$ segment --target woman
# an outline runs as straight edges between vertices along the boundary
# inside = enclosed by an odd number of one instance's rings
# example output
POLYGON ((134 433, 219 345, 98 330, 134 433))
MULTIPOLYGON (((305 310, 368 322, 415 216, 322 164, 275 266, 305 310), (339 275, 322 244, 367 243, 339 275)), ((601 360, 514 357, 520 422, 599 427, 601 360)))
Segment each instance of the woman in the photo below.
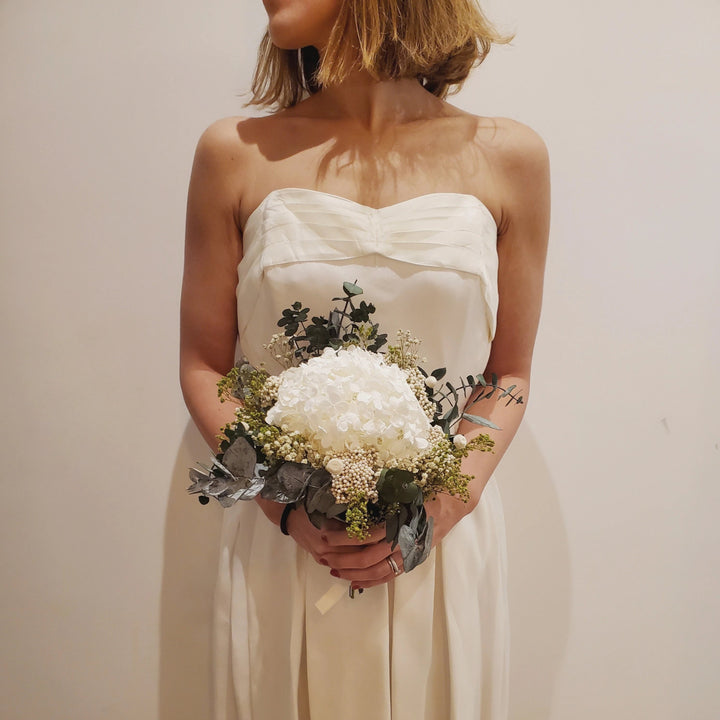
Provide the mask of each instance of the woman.
MULTIPOLYGON (((345 281, 357 282, 377 308, 375 318, 391 339, 401 327, 422 338, 428 368, 447 366, 449 377, 497 373, 501 385, 517 384, 528 398, 531 359, 539 319, 549 223, 549 169, 545 144, 531 128, 509 119, 477 117, 443 100, 502 37, 487 22, 473 0, 264 0, 269 22, 253 84, 254 102, 279 108, 263 118, 227 118, 212 125, 199 140, 189 189, 185 265, 181 309, 181 385, 192 418, 214 451, 220 427, 234 418, 233 409, 217 401, 216 383, 240 354, 278 371, 265 349, 282 309, 299 300, 322 315, 345 281)), ((494 433, 495 452, 469 455, 462 470, 474 476, 469 504, 445 495, 427 505, 435 526, 431 556, 411 572, 404 574, 399 550, 392 551, 380 527, 362 545, 337 528, 316 529, 302 509, 286 515, 288 538, 279 530, 283 506, 263 500, 240 503, 225 511, 215 625, 215 717, 248 720, 327 718, 498 720, 507 714, 508 639, 504 525, 498 490, 492 473, 516 432, 525 406, 487 400, 476 410, 503 429, 494 433), (349 584, 364 594, 341 598, 330 610, 316 603, 330 587, 349 584)), ((471 437, 481 429, 462 421, 457 430, 471 437)))

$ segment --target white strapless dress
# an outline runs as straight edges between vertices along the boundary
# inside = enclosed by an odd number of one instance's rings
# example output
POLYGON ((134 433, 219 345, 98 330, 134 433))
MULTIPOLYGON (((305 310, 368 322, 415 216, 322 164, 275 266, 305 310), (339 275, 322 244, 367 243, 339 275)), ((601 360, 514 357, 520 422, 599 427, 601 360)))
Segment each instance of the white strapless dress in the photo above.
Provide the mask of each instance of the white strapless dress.
MULTIPOLYGON (((239 502, 224 512, 220 567, 216 595, 214 663, 215 720, 506 720, 508 703, 508 623, 504 518, 496 481, 491 478, 476 509, 456 525, 420 566, 388 584, 368 589, 351 599, 346 594, 324 615, 314 605, 333 584, 349 585, 333 577, 266 518, 255 502, 239 502)), ((243 235, 244 256, 238 268, 237 305, 240 349, 252 364, 279 371, 264 349, 284 308, 299 300, 315 314, 326 314, 345 281, 356 282, 377 309, 374 318, 392 342, 398 329, 408 330, 421 339, 426 370, 447 367, 450 380, 485 370, 497 317, 497 226, 491 213, 476 196, 454 193, 431 193, 376 210, 333 194, 301 188, 284 188, 271 192, 250 216, 243 235)))

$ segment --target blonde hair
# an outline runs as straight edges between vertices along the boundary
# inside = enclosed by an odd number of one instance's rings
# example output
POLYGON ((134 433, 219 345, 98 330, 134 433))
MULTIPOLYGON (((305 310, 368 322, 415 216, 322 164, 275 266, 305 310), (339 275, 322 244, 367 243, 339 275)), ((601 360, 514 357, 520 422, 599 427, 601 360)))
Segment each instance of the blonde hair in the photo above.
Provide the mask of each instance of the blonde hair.
POLYGON ((459 91, 473 67, 481 64, 494 44, 508 44, 515 34, 503 35, 487 19, 475 0, 344 0, 322 56, 314 46, 291 50, 276 48, 265 31, 258 52, 258 58, 251 84, 252 99, 244 105, 274 106, 275 110, 290 107, 322 88, 342 82, 352 70, 359 68, 366 70, 376 79, 417 78, 428 91, 441 98, 459 91))

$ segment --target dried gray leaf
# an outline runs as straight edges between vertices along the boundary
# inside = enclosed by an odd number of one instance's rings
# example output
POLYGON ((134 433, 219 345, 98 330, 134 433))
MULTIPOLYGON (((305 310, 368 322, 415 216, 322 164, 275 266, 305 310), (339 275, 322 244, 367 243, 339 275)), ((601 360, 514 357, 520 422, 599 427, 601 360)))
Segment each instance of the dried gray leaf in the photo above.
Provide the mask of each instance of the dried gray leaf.
POLYGON ((244 437, 240 435, 223 454, 222 463, 225 467, 234 477, 239 478, 249 479, 253 477, 257 458, 255 450, 249 441, 244 437))
POLYGON ((426 560, 431 549, 433 530, 433 518, 430 518, 424 525, 419 534, 412 530, 410 526, 404 524, 400 529, 398 535, 398 543, 400 547, 403 560, 403 568, 405 572, 409 572, 418 565, 426 560))
POLYGON ((337 503, 331 489, 331 485, 327 484, 317 489, 307 501, 306 508, 308 513, 317 511, 327 516, 328 511, 337 503))
POLYGON ((332 482, 332 476, 327 470, 320 468, 314 470, 308 481, 308 490, 311 488, 318 489, 325 486, 329 486, 332 482))
POLYGON ((218 500, 223 507, 229 507, 237 501, 240 500, 252 500, 260 493, 264 485, 264 480, 258 479, 252 483, 248 488, 240 488, 231 494, 218 497, 218 500))
POLYGON ((205 474, 191 467, 189 475, 193 483, 187 490, 191 494, 200 494, 217 499, 223 507, 229 507, 237 501, 253 499, 262 489, 265 483, 263 478, 253 478, 249 483, 247 478, 235 478, 231 476, 225 476, 211 473, 205 474))
POLYGON ((400 517, 396 514, 386 519, 386 541, 392 544, 391 549, 394 550, 397 543, 397 538, 400 525, 400 517))
POLYGON ((280 465, 274 472, 265 475, 265 486, 262 491, 262 498, 285 504, 295 502, 303 496, 306 487, 315 469, 306 464, 286 462, 280 465))

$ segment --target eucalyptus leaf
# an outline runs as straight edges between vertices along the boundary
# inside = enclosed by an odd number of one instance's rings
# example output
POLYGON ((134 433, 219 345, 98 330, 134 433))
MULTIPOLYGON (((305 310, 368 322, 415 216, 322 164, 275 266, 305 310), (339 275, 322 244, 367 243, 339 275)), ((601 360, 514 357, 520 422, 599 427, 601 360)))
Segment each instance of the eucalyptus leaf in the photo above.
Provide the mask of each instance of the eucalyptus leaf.
POLYGON ((233 492, 223 496, 219 496, 218 500, 223 507, 229 507, 237 501, 241 500, 245 501, 254 499, 262 490, 264 486, 264 480, 256 480, 246 488, 240 488, 233 492))
POLYGON ((306 509, 309 514, 313 512, 319 512, 326 516, 328 511, 337 503, 332 493, 330 485, 324 485, 316 490, 312 495, 306 498, 306 509))
POLYGON ((399 526, 403 526, 403 525, 407 524, 408 519, 412 517, 413 512, 410 508, 409 510, 407 505, 401 505, 398 515, 399 521, 399 526))
POLYGON ((445 414, 440 420, 451 422, 457 418, 459 414, 459 410, 457 405, 453 405, 445 414))
POLYGON ((332 476, 328 471, 323 468, 315 468, 308 479, 308 489, 313 488, 319 488, 331 485, 332 481, 332 476))
POLYGON ((262 489, 265 481, 261 478, 254 478, 248 483, 248 479, 240 479, 229 476, 202 473, 192 467, 189 474, 193 484, 186 490, 191 494, 200 494, 206 497, 215 498, 224 507, 229 507, 237 501, 253 499, 262 489))
POLYGON ((233 476, 237 478, 249 479, 253 477, 257 459, 256 450, 244 436, 240 436, 232 443, 222 456, 222 463, 233 476))
POLYGON ((376 486, 379 497, 387 504, 402 503, 408 503, 412 502, 420 491, 419 487, 414 482, 414 475, 408 471, 394 468, 388 470, 380 476, 376 486))
POLYGON ((405 572, 409 572, 418 565, 426 560, 430 552, 432 546, 433 526, 433 518, 430 518, 424 525, 419 533, 412 530, 408 525, 404 525, 400 528, 398 536, 398 541, 403 559, 403 567, 405 572))
POLYGON ((406 523, 413 533, 421 532, 425 524, 427 516, 426 511, 423 505, 412 507, 412 513, 410 522, 406 523))
POLYGON ((363 289, 353 283, 347 282, 343 282, 343 291, 350 297, 362 294, 363 293, 363 289))
POLYGON ((305 464, 289 462, 284 462, 278 466, 274 472, 267 474, 265 478, 265 486, 262 490, 262 498, 285 504, 295 502, 302 497, 309 480, 315 469, 305 464))
POLYGON ((340 329, 342 321, 342 316, 340 312, 336 310, 332 310, 330 314, 329 321, 329 325, 337 331, 340 329))
POLYGON ((393 515, 386 519, 385 529, 386 527, 386 541, 392 544, 393 551, 397 543, 397 537, 400 525, 399 515, 393 515))
POLYGON ((487 427, 498 430, 502 429, 497 426, 497 425, 486 419, 479 416, 463 413, 462 417, 467 420, 475 424, 487 427))

